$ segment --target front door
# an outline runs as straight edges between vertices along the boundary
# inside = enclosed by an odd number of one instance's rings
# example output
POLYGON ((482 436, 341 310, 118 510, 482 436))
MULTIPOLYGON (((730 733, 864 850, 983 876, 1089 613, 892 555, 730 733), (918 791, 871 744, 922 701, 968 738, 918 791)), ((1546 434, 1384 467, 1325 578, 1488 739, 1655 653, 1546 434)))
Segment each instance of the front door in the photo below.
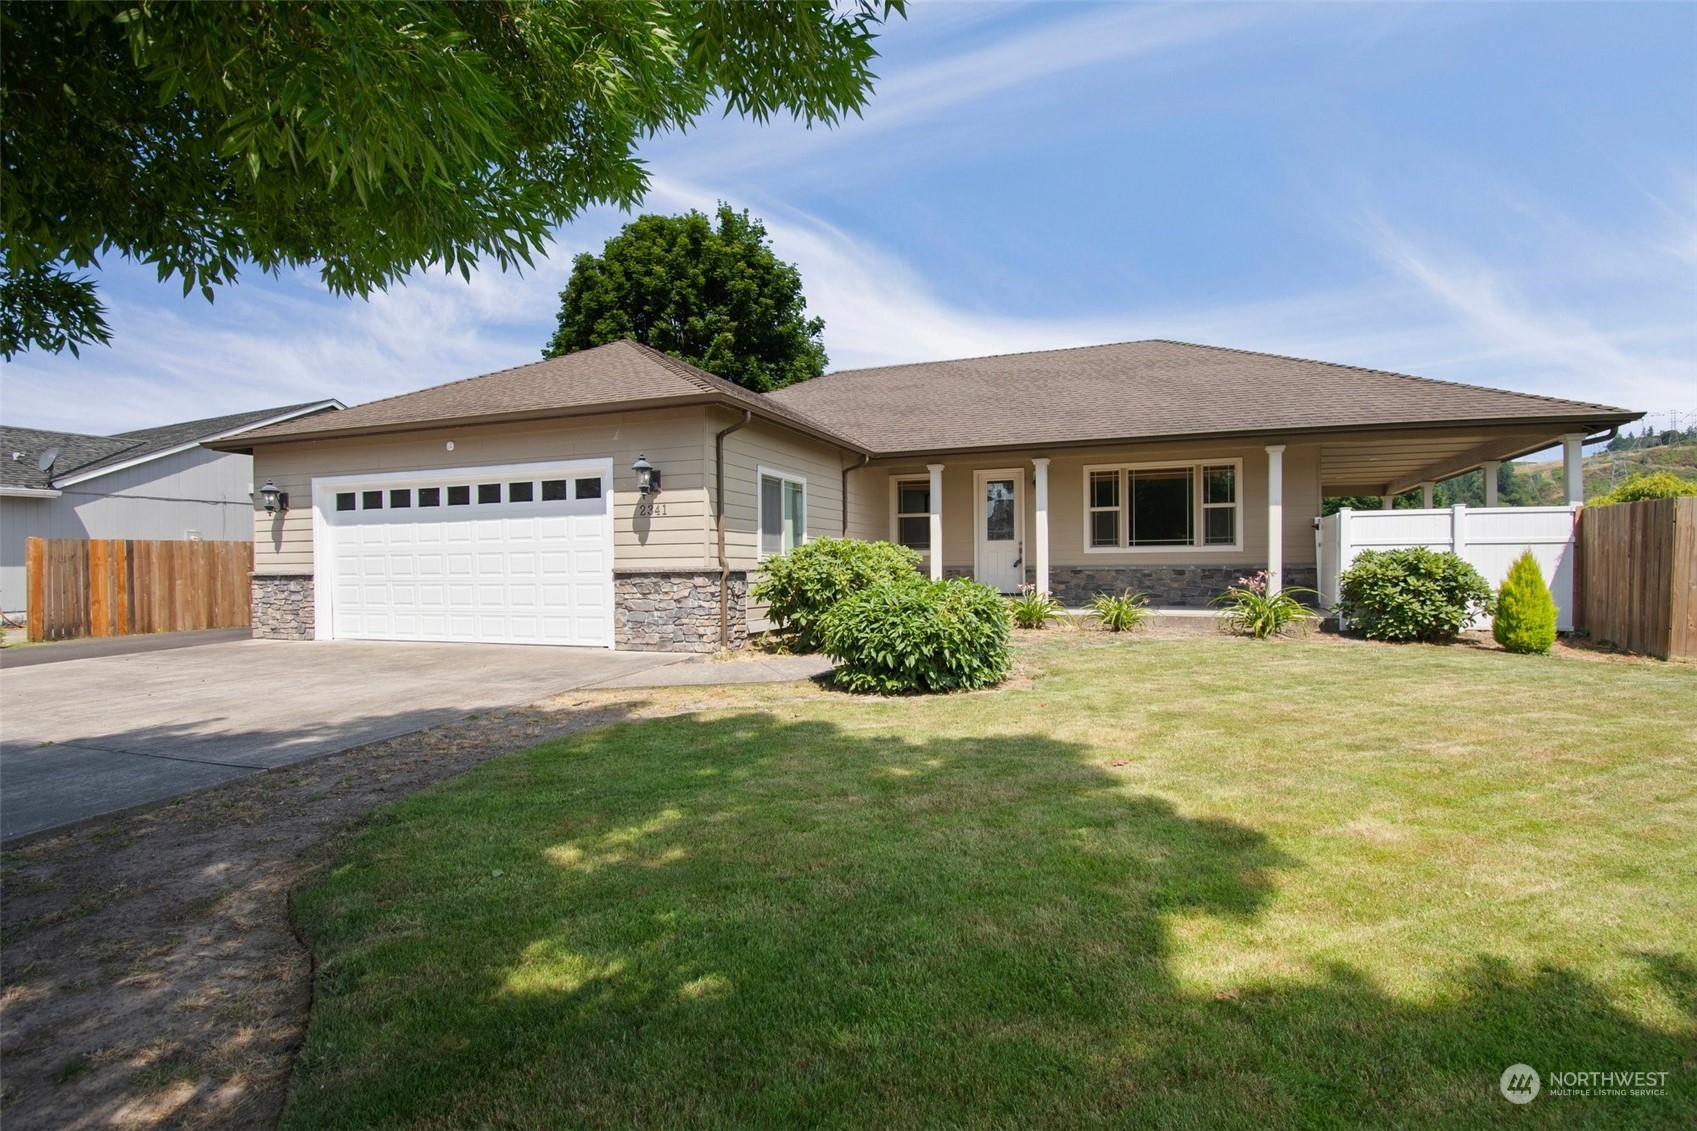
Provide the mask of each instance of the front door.
POLYGON ((977 580, 1005 593, 1015 593, 1025 581, 1023 554, 1023 478, 1018 470, 979 471, 975 475, 976 497, 976 532, 975 575, 977 580))

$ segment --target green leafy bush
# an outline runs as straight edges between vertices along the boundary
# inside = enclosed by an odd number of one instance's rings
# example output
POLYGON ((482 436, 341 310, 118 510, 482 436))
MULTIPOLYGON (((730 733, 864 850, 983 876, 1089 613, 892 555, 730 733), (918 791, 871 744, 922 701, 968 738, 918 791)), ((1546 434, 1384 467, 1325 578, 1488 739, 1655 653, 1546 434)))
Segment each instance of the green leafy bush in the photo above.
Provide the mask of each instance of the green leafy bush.
POLYGON ((1129 631, 1140 627, 1151 614, 1146 595, 1128 588, 1117 595, 1099 594, 1092 599, 1090 607, 1102 627, 1111 632, 1129 631))
POLYGON ((1635 474, 1608 493, 1588 501, 1589 506, 1602 506, 1651 499, 1670 498, 1697 495, 1697 481, 1686 479, 1667 471, 1635 474))
POLYGON ((1062 605, 1049 594, 1040 593, 1033 585, 1021 585, 1019 596, 1008 598, 1009 611, 1015 626, 1024 629, 1044 629, 1048 622, 1062 612, 1062 605))
POLYGON ((750 590, 754 600, 768 605, 767 617, 777 624, 792 650, 799 652, 817 651, 821 644, 817 624, 821 616, 846 596, 889 583, 915 580, 921 559, 914 551, 888 542, 868 542, 855 539, 819 538, 763 563, 764 575, 750 590))
POLYGON ((1268 593, 1268 575, 1264 570, 1251 577, 1240 577, 1236 585, 1210 602, 1222 606, 1221 623, 1227 631, 1261 640, 1281 634, 1292 627, 1306 628, 1309 624, 1313 613, 1298 599, 1298 594, 1318 595, 1315 591, 1296 587, 1286 587, 1275 593, 1268 593))
POLYGON ((824 653, 840 664, 834 676, 837 685, 849 691, 888 694, 968 690, 992 685, 1005 679, 1011 667, 1008 650, 1011 627, 1007 603, 996 590, 965 578, 933 582, 914 577, 853 593, 832 607, 817 623, 824 653))
POLYGON ((1451 639, 1475 617, 1492 612, 1492 589, 1472 566, 1453 552, 1437 552, 1423 548, 1362 552, 1340 578, 1338 612, 1369 639, 1430 642, 1451 639))
POLYGON ((1528 549, 1514 562, 1497 596, 1493 633, 1496 642, 1511 653, 1543 653, 1549 650, 1556 638, 1557 609, 1533 554, 1528 549))

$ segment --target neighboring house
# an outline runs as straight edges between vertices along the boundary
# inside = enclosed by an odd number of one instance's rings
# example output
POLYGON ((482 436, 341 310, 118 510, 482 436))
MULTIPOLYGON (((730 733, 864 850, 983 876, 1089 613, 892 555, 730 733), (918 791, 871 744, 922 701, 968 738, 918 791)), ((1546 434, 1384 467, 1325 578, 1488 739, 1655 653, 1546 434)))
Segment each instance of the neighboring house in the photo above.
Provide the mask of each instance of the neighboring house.
POLYGON ((1641 416, 1621 409, 1249 352, 1153 341, 837 373, 760 396, 634 342, 621 342, 215 442, 221 450, 254 453, 256 481, 272 481, 291 501, 275 514, 256 514, 255 633, 283 637, 490 641, 710 650, 764 623, 745 595, 761 560, 822 534, 897 540, 922 552, 932 576, 973 576, 1006 592, 1030 582, 1071 604, 1130 585, 1165 605, 1201 605, 1240 576, 1265 568, 1286 584, 1315 585, 1315 522, 1324 495, 1389 495, 1564 442, 1573 500, 1583 437, 1641 416), (660 472, 658 491, 638 493, 638 462, 660 472))
POLYGON ((28 537, 71 539, 246 540, 253 538, 252 463, 248 456, 216 452, 201 446, 203 442, 227 438, 245 429, 280 423, 342 407, 339 401, 327 400, 224 416, 105 436, 0 426, 0 605, 8 617, 20 618, 26 610, 25 551, 28 537))

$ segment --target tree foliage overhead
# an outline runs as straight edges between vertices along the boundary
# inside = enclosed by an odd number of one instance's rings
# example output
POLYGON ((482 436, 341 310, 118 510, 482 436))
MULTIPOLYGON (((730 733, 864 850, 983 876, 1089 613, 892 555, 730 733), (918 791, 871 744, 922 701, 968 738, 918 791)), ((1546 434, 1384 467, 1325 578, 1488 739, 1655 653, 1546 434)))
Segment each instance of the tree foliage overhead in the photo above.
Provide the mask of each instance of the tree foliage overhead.
POLYGON ((679 216, 643 215, 606 242, 602 255, 579 255, 562 298, 557 331, 543 353, 554 357, 629 337, 759 393, 821 375, 828 359, 822 343, 823 319, 808 318, 798 270, 773 255, 763 223, 721 202, 714 222, 698 210, 679 216))
POLYGON ((785 112, 813 124, 860 111, 871 87, 875 32, 904 0, 798 0, 770 5, 721 0, 249 0, 216 4, 157 0, 9 1, 0 6, 0 301, 0 353, 108 340, 97 290, 81 272, 113 252, 144 262, 209 298, 248 262, 269 271, 319 262, 324 281, 335 293, 367 294, 416 269, 437 264, 463 272, 487 256, 503 267, 530 262, 553 229, 593 203, 636 204, 647 186, 636 143, 662 130, 684 127, 713 104, 761 120, 785 112))

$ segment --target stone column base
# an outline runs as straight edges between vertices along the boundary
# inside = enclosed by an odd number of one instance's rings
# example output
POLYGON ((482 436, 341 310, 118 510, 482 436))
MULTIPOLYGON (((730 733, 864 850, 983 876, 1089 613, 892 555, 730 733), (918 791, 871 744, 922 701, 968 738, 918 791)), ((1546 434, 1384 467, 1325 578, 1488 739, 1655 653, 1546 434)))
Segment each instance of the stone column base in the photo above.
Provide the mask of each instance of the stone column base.
MULTIPOLYGON (((716 652, 719 648, 719 570, 614 570, 615 649, 630 651, 716 652)), ((747 573, 741 570, 730 573, 728 612, 729 647, 737 650, 747 643, 747 573)))
POLYGON ((292 640, 310 640, 315 638, 315 583, 312 574, 300 575, 253 575, 251 585, 251 617, 252 633, 255 638, 292 640))

